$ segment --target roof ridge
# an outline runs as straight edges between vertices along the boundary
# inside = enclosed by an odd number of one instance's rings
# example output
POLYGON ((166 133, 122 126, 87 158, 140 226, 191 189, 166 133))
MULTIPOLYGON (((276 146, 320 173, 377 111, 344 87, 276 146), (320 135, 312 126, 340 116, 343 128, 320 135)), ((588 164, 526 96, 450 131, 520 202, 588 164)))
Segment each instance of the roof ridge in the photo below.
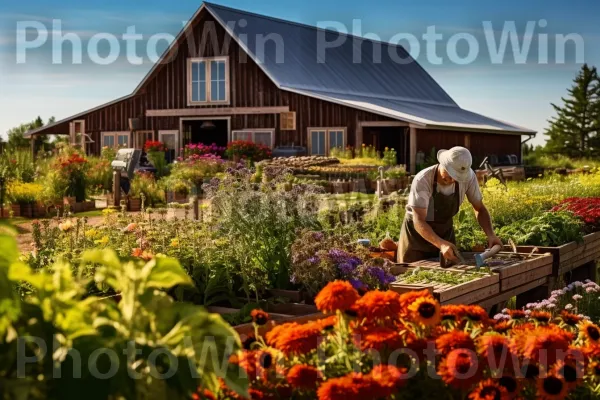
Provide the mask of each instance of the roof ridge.
POLYGON ((230 11, 270 20, 277 22, 298 26, 306 29, 323 31, 325 32, 336 33, 340 35, 346 36, 369 42, 381 44, 397 48, 401 48, 403 50, 410 56, 413 61, 417 62, 402 45, 389 42, 382 40, 377 40, 356 35, 349 33, 345 33, 329 29, 322 28, 317 26, 304 23, 266 15, 222 5, 215 3, 204 1, 207 6, 216 7, 230 11))

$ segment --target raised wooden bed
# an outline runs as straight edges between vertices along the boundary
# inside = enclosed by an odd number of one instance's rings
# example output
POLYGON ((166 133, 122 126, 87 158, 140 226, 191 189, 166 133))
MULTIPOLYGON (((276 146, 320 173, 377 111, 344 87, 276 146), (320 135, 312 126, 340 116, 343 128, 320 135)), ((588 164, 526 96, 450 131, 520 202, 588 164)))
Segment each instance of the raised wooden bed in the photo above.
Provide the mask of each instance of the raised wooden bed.
POLYGON ((553 257, 553 264, 552 275, 555 277, 560 277, 567 273, 592 261, 600 259, 600 231, 584 236, 583 243, 571 242, 558 247, 528 246, 517 246, 517 252, 530 253, 534 251, 540 253, 550 253, 553 257))
MULTIPOLYGON (((398 275, 398 280, 390 284, 389 289, 399 293, 403 293, 411 291, 427 289, 443 304, 473 304, 496 294, 500 293, 499 274, 491 274, 460 284, 456 285, 440 283, 408 283, 402 280, 402 275, 398 275)), ((465 274, 465 270, 448 268, 443 271, 458 274, 465 274)), ((419 265, 419 269, 440 270, 439 266, 433 266, 419 265)), ((413 269, 414 263, 405 270, 408 272, 413 269)))

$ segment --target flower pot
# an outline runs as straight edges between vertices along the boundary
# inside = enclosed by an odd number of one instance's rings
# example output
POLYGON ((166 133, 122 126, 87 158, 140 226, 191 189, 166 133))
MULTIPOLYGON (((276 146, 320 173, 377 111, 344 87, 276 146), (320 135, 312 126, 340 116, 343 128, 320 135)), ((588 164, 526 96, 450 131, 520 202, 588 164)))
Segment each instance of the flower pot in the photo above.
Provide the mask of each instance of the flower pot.
POLYGON ((128 211, 135 212, 141 211, 141 198, 130 198, 132 197, 128 198, 128 211))

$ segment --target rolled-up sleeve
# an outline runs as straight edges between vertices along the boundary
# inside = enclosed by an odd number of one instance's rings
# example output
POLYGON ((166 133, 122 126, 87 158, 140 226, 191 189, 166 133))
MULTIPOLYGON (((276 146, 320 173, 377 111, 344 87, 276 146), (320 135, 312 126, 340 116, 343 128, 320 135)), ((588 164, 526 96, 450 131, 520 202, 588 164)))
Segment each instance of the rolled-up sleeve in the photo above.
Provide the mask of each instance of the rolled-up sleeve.
POLYGON ((407 206, 411 207, 427 209, 428 208, 430 199, 432 195, 432 189, 431 185, 427 181, 427 176, 421 176, 414 179, 412 183, 407 206))
POLYGON ((471 204, 476 204, 481 202, 483 198, 477 178, 475 174, 473 174, 471 179, 468 184, 466 192, 466 196, 468 200, 471 204))

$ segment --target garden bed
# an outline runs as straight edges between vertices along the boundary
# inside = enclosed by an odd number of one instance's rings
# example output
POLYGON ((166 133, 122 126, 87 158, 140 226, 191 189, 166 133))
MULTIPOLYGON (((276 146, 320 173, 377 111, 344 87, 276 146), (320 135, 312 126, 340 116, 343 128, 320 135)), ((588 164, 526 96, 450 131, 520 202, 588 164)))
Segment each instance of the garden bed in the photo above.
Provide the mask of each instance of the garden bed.
POLYGON ((498 294, 500 290, 499 279, 499 274, 489 274, 471 271, 467 272, 465 270, 448 268, 443 270, 438 267, 411 264, 411 266, 404 268, 404 272, 398 276, 397 281, 390 284, 390 290, 400 293, 405 293, 410 291, 427 289, 443 304, 473 304, 488 297, 498 294), (450 278, 456 278, 460 283, 457 284, 449 282, 450 278))

